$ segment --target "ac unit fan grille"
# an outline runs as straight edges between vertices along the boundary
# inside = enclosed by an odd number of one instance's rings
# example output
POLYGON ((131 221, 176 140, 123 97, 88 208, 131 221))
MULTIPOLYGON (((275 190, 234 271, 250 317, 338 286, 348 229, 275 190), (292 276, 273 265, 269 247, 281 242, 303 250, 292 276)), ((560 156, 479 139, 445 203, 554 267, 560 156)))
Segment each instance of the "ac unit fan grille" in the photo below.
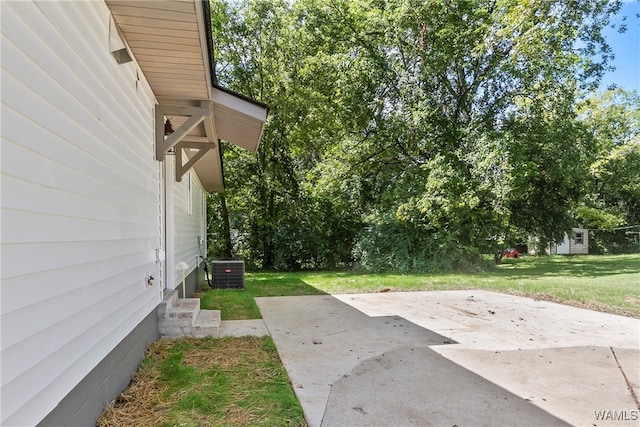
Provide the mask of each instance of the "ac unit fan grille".
POLYGON ((245 268, 244 261, 240 260, 217 260, 212 262, 212 266, 211 270, 213 275, 213 288, 218 289, 245 289, 244 280, 244 276, 245 268))

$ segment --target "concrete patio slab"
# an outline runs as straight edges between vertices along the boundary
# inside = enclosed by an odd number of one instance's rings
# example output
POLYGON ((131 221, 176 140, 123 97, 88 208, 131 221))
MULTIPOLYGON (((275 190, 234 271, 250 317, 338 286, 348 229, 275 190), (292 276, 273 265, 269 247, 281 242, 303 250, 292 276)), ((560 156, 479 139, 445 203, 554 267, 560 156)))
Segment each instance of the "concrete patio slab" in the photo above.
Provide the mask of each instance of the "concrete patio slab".
POLYGON ((288 373, 297 396, 301 403, 307 421, 311 427, 320 426, 332 384, 363 361, 398 347, 439 345, 447 342, 446 338, 417 326, 397 316, 378 318, 372 318, 330 296, 302 296, 298 297, 278 297, 256 298, 261 313, 271 335, 275 342, 281 359, 288 373))
POLYGON ((413 292, 400 292, 335 295, 336 298, 372 317, 398 315, 418 325, 451 338, 467 348, 494 350, 509 350, 585 346, 597 346, 640 349, 640 321, 636 319, 593 311, 540 300, 480 290, 461 290, 457 291, 413 292))
POLYGON ((448 360, 429 348, 408 348, 404 347, 388 352, 365 361, 333 384, 321 426, 379 427, 430 426, 512 426, 516 425, 537 426, 569 426, 564 421, 552 416, 529 402, 509 392, 476 374, 448 360))
POLYGON ((530 416, 540 420, 536 425, 551 425, 564 422, 575 425, 638 425, 639 408, 630 391, 640 384, 640 321, 547 302, 484 291, 446 291, 297 297, 256 298, 262 315, 286 368, 310 426, 371 425, 371 420, 358 424, 368 414, 384 415, 396 425, 424 425, 416 421, 418 414, 433 425, 452 425, 466 413, 474 413, 475 424, 497 425, 502 418, 496 418, 494 401, 482 402, 480 395, 508 397, 498 404, 500 416, 514 417, 509 425, 532 425, 530 416), (472 386, 462 394, 453 392, 468 384, 481 384, 472 386), (461 395, 472 405, 459 405, 461 395), (384 360, 389 369, 375 369, 384 360), (433 414, 436 408, 443 414, 433 414))
MULTIPOLYGON (((626 425, 617 420, 613 423, 603 422, 597 419, 596 412, 610 410, 627 410, 631 417, 631 411, 638 409, 628 388, 624 377, 609 347, 586 347, 576 347, 526 350, 496 351, 445 348, 432 348, 453 362, 473 372, 559 418, 578 426, 626 425)), ((640 421, 635 422, 627 425, 640 425, 640 421)), ((640 351, 636 351, 636 360, 640 355, 640 351)))

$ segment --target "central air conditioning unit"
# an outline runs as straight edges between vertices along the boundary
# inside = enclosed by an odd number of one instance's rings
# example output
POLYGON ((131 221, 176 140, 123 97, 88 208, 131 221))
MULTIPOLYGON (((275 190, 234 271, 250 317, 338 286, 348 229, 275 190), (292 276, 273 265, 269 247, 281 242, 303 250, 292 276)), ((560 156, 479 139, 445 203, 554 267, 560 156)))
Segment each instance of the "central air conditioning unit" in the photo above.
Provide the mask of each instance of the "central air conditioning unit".
POLYGON ((213 288, 216 289, 245 289, 244 280, 245 265, 243 260, 215 260, 212 262, 213 288))

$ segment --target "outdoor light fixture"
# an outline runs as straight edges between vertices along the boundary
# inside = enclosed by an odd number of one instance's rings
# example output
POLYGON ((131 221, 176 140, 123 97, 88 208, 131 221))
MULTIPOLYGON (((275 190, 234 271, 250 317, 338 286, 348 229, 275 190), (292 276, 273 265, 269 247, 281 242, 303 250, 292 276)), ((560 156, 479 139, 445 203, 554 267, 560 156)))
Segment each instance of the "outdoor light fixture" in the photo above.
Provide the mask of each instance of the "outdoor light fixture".
POLYGON ((172 127, 171 123, 169 119, 166 119, 164 125, 164 136, 172 134, 174 131, 172 127))

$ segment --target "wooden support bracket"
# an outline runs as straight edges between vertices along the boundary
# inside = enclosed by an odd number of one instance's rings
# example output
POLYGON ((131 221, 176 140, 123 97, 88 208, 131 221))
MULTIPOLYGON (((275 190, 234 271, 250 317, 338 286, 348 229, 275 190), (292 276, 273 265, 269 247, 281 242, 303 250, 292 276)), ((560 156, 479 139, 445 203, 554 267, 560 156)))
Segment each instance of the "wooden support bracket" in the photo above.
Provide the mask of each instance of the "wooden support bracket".
POLYGON ((218 147, 214 124, 212 102, 205 100, 200 102, 200 107, 187 106, 157 105, 155 110, 156 152, 156 159, 162 161, 169 150, 174 149, 176 157, 175 166, 176 170, 175 177, 176 181, 180 182, 185 174, 210 150, 218 147), (165 137, 164 130, 165 116, 179 116, 188 117, 186 121, 172 133, 165 137), (206 137, 198 136, 189 136, 190 132, 203 121, 206 137), (193 149, 199 150, 183 164, 184 158, 183 151, 193 149))
POLYGON ((176 156, 176 171, 175 178, 177 182, 181 182, 183 176, 187 172, 210 150, 217 147, 217 143, 207 142, 200 142, 182 141, 175 146, 176 156), (183 157, 182 153, 183 149, 196 149, 200 150, 183 165, 183 157))
POLYGON ((212 117, 212 108, 201 107, 157 105, 155 111, 156 152, 156 160, 163 161, 166 153, 173 148, 182 140, 199 124, 208 117, 212 117), (164 117, 168 115, 186 116, 190 117, 177 129, 165 138, 164 131, 164 117))

